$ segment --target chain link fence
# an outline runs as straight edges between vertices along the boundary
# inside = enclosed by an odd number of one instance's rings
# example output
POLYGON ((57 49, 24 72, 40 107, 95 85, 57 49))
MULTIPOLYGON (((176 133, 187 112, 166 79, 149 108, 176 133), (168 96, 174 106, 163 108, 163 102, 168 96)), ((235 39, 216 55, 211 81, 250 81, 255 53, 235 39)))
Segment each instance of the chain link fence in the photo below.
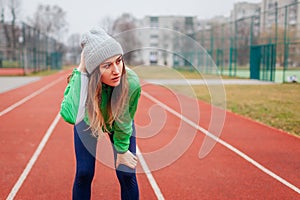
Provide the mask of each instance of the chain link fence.
POLYGON ((195 34, 194 38, 204 47, 215 62, 219 70, 220 74, 229 76, 250 78, 269 81, 282 82, 288 81, 288 77, 294 75, 300 76, 300 59, 299 55, 300 51, 300 22, 299 18, 300 4, 297 2, 281 7, 276 7, 263 12, 259 10, 252 16, 221 24, 219 23, 211 23, 209 27, 199 31, 195 34))
POLYGON ((49 69, 62 69, 63 45, 56 40, 37 30, 30 26, 25 23, 21 22, 14 25, 4 23, 0 23, 0 68, 5 69, 21 69, 24 74, 41 71, 49 69))

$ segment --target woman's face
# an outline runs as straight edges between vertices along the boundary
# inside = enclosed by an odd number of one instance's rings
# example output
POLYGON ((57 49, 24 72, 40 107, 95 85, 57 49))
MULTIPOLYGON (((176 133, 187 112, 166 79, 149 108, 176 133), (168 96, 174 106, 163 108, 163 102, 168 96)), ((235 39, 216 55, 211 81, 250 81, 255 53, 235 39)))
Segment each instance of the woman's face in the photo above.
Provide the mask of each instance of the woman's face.
POLYGON ((122 55, 116 55, 118 56, 114 56, 106 60, 102 63, 99 66, 101 74, 101 79, 102 83, 104 83, 110 86, 116 87, 117 86, 120 84, 122 74, 123 66, 123 62, 122 55))

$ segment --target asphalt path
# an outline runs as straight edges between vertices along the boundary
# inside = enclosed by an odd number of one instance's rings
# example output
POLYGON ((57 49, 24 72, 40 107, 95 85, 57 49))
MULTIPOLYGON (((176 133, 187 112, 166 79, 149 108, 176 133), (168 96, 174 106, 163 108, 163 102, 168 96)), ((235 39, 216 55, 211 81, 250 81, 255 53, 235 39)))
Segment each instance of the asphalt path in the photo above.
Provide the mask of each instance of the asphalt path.
POLYGON ((19 87, 27 84, 31 83, 40 79, 40 77, 23 77, 17 76, 19 77, 0 77, 0 93, 4 93, 5 92, 19 87))

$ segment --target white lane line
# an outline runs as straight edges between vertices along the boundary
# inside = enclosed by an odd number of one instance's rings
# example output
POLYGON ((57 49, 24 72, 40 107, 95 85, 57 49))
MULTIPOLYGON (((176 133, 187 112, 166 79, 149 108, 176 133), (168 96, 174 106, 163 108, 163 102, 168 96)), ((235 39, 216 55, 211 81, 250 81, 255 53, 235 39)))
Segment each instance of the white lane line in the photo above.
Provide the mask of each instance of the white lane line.
POLYGON ((57 79, 49 84, 43 87, 29 95, 25 97, 19 101, 15 103, 7 108, 0 112, 0 117, 16 108, 17 107, 21 105, 27 101, 41 93, 56 84, 64 78, 65 77, 59 77, 61 78, 57 79))
POLYGON ((169 107, 152 96, 146 92, 142 91, 142 94, 149 99, 160 106, 188 124, 196 129, 200 131, 217 142, 224 146, 238 155, 268 175, 272 177, 286 186, 293 190, 299 194, 300 194, 300 189, 294 185, 290 183, 284 179, 265 167, 241 151, 229 144, 223 140, 217 137, 205 129, 198 125, 179 113, 169 107))
POLYGON ((41 152, 45 146, 48 140, 57 124, 60 118, 60 113, 58 113, 48 129, 40 143, 33 155, 28 163, 26 167, 22 173, 7 197, 6 200, 13 200, 18 191, 21 187, 27 176, 28 175, 39 156, 41 152))
POLYGON ((151 184, 153 191, 154 191, 156 196, 158 200, 164 200, 164 197, 160 190, 160 189, 153 176, 150 170, 149 169, 148 165, 146 163, 145 159, 144 159, 140 150, 138 146, 136 146, 137 150, 137 155, 140 163, 148 179, 150 184, 151 184))

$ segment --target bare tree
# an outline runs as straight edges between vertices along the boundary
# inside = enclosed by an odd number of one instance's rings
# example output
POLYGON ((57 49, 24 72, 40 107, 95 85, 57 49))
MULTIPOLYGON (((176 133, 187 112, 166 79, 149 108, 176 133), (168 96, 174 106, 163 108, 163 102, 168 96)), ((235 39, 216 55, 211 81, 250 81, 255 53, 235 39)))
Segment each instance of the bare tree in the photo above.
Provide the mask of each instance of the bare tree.
POLYGON ((7 24, 5 22, 5 9, 6 5, 4 0, 2 0, 0 1, 1 11, 1 25, 4 31, 5 39, 6 39, 5 46, 9 47, 10 45, 10 37, 7 24))
POLYGON ((5 4, 4 0, 0 0, 0 5, 1 19, 1 23, 4 23, 4 16, 5 11, 4 7, 5 9, 5 4))
POLYGON ((251 29, 250 31, 251 23, 250 18, 248 18, 246 19, 239 20, 235 22, 235 32, 236 30, 235 37, 237 47, 236 45, 236 47, 238 51, 237 62, 239 63, 236 63, 243 66, 250 62, 249 61, 248 54, 249 56, 250 33, 251 29))
POLYGON ((80 34, 75 33, 69 36, 67 43, 68 45, 68 50, 69 60, 70 64, 78 64, 80 60, 81 47, 80 46, 80 34))
POLYGON ((1 22, 1 29, 4 31, 0 33, 3 34, 5 38, 5 40, 1 42, 3 46, 6 46, 5 55, 7 58, 15 60, 16 58, 16 51, 18 43, 18 32, 20 29, 16 26, 16 22, 20 12, 21 6, 21 0, 11 0, 9 1, 3 0, 0 1, 1 22), (10 23, 7 19, 11 20, 10 23))
POLYGON ((113 34, 113 29, 114 19, 109 16, 105 16, 107 17, 102 18, 99 24, 108 34, 113 34))
MULTIPOLYGON (((11 24, 11 35, 12 39, 11 41, 13 50, 16 49, 17 43, 17 29, 16 24, 17 16, 19 15, 21 7, 21 1, 19 0, 10 0, 8 4, 8 7, 11 14, 12 19, 11 24)), ((13 51, 13 53, 12 55, 14 60, 15 58, 15 52, 13 51)))
POLYGON ((127 52, 124 58, 125 58, 126 62, 130 64, 135 64, 136 58, 138 52, 129 52, 129 50, 135 49, 136 46, 138 46, 139 42, 137 38, 134 34, 134 31, 128 31, 134 29, 138 26, 136 25, 137 21, 131 14, 125 13, 118 18, 117 18, 113 24, 112 31, 113 34, 117 35, 117 40, 121 43, 123 48, 125 52, 127 52))
POLYGON ((45 34, 54 38, 59 39, 61 38, 63 32, 67 31, 67 26, 68 24, 66 20, 66 12, 60 7, 56 5, 50 6, 52 5, 46 5, 40 4, 37 9, 33 17, 34 18, 29 18, 30 24, 36 29, 45 34))

